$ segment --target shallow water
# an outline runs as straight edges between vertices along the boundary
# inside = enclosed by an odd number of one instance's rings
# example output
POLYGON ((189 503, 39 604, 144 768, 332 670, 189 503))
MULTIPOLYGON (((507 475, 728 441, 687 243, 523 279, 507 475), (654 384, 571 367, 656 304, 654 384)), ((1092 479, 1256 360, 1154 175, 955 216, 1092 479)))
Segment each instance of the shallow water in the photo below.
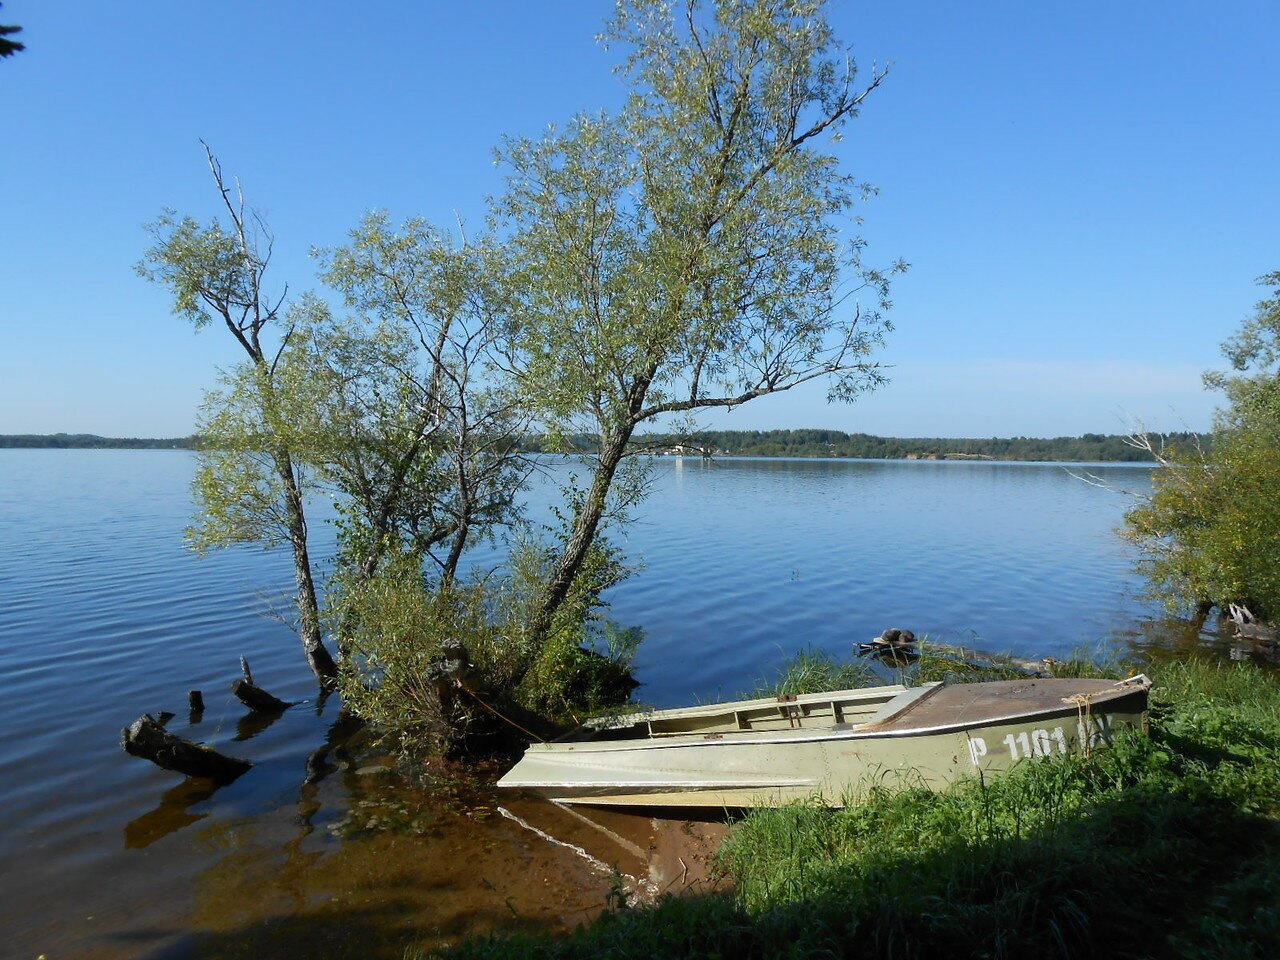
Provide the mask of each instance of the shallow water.
MULTIPOLYGON (((283 953, 400 957, 407 942, 441 942, 472 930, 571 926, 598 910, 617 881, 606 869, 532 831, 533 825, 642 883, 651 867, 635 853, 661 846, 662 823, 611 813, 610 827, 626 844, 543 803, 502 797, 448 776, 433 794, 410 785, 346 741, 336 700, 319 704, 293 634, 263 612, 287 609, 292 567, 287 555, 242 547, 199 558, 183 547, 194 458, 182 451, 0 451, 0 770, 0 925, 15 956, 245 956, 283 953), (171 729, 254 761, 251 772, 215 795, 119 751, 118 732, 140 713, 174 710, 171 729), (307 701, 266 726, 248 721, 227 690, 244 654, 260 684, 285 699, 307 701), (207 710, 198 724, 186 717, 186 691, 204 690, 207 710)), ((653 492, 620 542, 644 567, 611 595, 616 620, 646 630, 637 665, 642 699, 662 706, 734 693, 771 674, 785 657, 808 645, 837 655, 890 626, 1035 657, 1124 642, 1159 648, 1181 641, 1141 600, 1129 550, 1114 534, 1128 501, 1080 481, 1059 465, 755 460, 661 460, 656 465, 653 492)), ((1090 466, 1119 487, 1148 488, 1145 467, 1090 466)), ((543 486, 530 497, 534 517, 572 466, 549 460, 543 486)), ((317 556, 332 549, 323 524, 317 523, 317 556)))

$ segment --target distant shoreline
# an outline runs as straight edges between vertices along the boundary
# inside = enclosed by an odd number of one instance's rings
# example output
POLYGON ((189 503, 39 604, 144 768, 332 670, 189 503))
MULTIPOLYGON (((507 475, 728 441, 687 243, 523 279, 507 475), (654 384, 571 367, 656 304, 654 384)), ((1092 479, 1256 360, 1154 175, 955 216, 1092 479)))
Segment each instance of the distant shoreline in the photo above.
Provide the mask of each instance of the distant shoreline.
MULTIPOLYGON (((693 457, 757 457, 772 458, 1045 462, 1150 463, 1154 461, 1146 451, 1132 447, 1122 435, 1084 434, 1078 437, 961 439, 953 438, 892 438, 816 429, 760 431, 704 431, 685 437, 653 434, 636 438, 638 443, 654 454, 693 457)), ((0 449, 112 449, 195 450, 200 440, 195 436, 172 438, 112 438, 93 434, 41 434, 0 435, 0 449)), ((527 438, 522 445, 527 452, 590 453, 597 438, 584 434, 568 438, 567 448, 550 450, 540 437, 527 438)), ((1188 442, 1194 433, 1166 434, 1166 442, 1188 442)))
POLYGON ((90 434, 74 434, 58 433, 48 435, 28 434, 0 435, 0 449, 195 449, 197 437, 169 438, 120 438, 106 437, 90 434))

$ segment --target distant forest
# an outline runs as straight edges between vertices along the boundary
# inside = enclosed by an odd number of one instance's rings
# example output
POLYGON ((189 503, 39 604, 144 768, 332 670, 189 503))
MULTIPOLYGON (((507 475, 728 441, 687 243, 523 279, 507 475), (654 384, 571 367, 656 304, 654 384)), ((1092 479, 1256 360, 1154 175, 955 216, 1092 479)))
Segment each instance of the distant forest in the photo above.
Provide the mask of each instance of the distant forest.
MULTIPOLYGON (((687 455, 781 457, 820 457, 886 459, 984 459, 1018 461, 1150 462, 1150 456, 1126 443, 1125 436, 1088 433, 1078 437, 1036 438, 890 438, 820 429, 757 431, 704 431, 685 436, 654 434, 638 436, 635 445, 659 453, 682 452, 687 455)), ((88 434, 58 434, 50 435, 0 435, 0 448, 43 448, 194 449, 199 438, 109 438, 88 434)), ((582 433, 568 439, 571 451, 589 453, 597 447, 597 438, 582 433)), ((542 438, 530 437, 521 444, 527 452, 542 452, 550 448, 542 438)), ((1191 433, 1166 434, 1166 444, 1188 443, 1197 436, 1191 433)))
POLYGON ((194 449, 196 437, 172 438, 111 438, 88 434, 73 434, 59 433, 50 435, 0 435, 0 448, 111 449, 194 449))
MULTIPOLYGON (((686 455, 786 457, 819 457, 885 459, 985 459, 1014 461, 1151 462, 1152 458, 1144 451, 1133 448, 1122 435, 1085 434, 1078 437, 1036 438, 892 438, 822 429, 760 431, 703 431, 684 436, 652 434, 636 437, 636 444, 665 453, 682 452, 686 455)), ((596 438, 578 434, 570 439, 572 450, 586 452, 595 448, 596 438)), ((1191 433, 1165 434, 1166 444, 1176 445, 1192 441, 1198 435, 1191 433)), ((544 449, 539 439, 525 441, 524 449, 535 452, 544 449)))

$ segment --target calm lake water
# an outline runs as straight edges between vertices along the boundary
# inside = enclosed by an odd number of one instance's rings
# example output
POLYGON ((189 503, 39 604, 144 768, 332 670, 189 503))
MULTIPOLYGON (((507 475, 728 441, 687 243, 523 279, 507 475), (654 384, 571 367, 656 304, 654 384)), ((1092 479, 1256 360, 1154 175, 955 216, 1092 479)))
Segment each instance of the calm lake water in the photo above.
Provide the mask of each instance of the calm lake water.
MULTIPOLYGON (((236 956, 318 953, 399 957, 406 942, 442 942, 471 930, 570 926, 599 908, 611 879, 599 863, 551 845, 520 821, 578 845, 593 831, 534 801, 494 798, 481 786, 451 779, 429 796, 349 744, 336 702, 319 703, 293 634, 263 613, 287 608, 292 569, 288 555, 241 547, 198 559, 183 547, 194 458, 180 451, 0 451, 0 793, 0 943, 17 957, 236 956), (170 729, 255 761, 253 771, 215 794, 120 752, 119 731, 142 712, 176 711, 170 729), (309 701, 268 726, 253 722, 227 692, 244 654, 260 684, 285 699, 309 701), (185 711, 187 690, 204 690, 207 712, 194 724, 185 711)), ((947 640, 1037 656, 1118 643, 1173 642, 1142 600, 1129 549, 1114 534, 1128 501, 1082 482, 1060 465, 782 460, 660 460, 651 495, 620 542, 642 569, 612 594, 614 619, 646 631, 638 658, 639 697, 662 706, 734 693, 773 673, 780 661, 806 646, 847 657, 851 646, 895 625, 947 640)), ((1149 488, 1148 469, 1093 465, 1088 469, 1129 490, 1149 488)), ((610 827, 645 844, 653 825, 617 816, 610 827)), ((550 462, 545 487, 532 495, 534 515, 569 466, 550 462)), ((595 859, 614 865, 631 856, 623 845, 595 859)), ((318 533, 320 556, 333 541, 318 533)))

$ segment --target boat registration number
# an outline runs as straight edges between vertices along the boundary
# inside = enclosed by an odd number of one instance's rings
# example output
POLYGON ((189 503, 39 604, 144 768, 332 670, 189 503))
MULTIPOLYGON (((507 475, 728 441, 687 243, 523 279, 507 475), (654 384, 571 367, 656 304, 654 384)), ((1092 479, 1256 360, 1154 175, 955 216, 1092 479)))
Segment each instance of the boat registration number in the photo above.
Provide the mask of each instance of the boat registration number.
MULTIPOLYGON (((1071 746, 1063 726, 1056 726, 1051 729, 1039 728, 1006 734, 995 748, 998 753, 1002 745, 1013 761, 1069 752, 1071 746)), ((1077 723, 1075 743, 1087 749, 1107 743, 1111 740, 1111 716, 1104 714, 1083 719, 1077 723)), ((984 737, 969 735, 969 749, 972 762, 976 769, 992 750, 984 737)))

